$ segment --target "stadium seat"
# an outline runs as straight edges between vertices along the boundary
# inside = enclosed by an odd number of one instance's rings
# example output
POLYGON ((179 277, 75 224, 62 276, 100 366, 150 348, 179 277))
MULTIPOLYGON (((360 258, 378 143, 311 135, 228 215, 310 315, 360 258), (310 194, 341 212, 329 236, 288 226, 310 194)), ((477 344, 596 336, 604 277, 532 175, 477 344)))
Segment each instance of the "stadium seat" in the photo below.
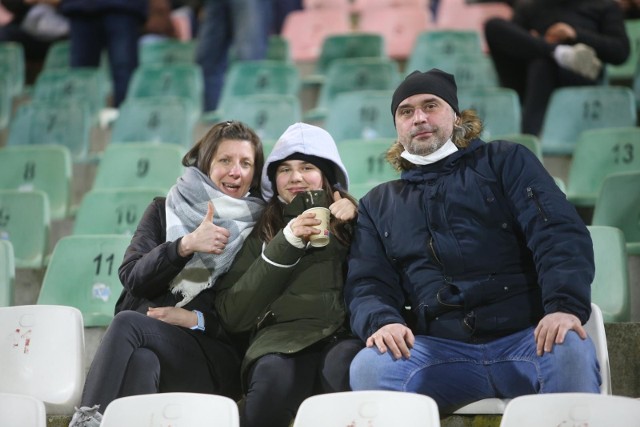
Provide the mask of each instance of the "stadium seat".
POLYGON ((0 131, 1 131, 7 128, 12 114, 13 104, 13 97, 10 91, 10 77, 3 73, 0 77, 0 131))
POLYGON ((42 400, 27 395, 11 393, 0 393, 0 417, 3 427, 47 427, 47 418, 45 406, 42 400))
POLYGON ((139 47, 139 56, 141 65, 157 65, 178 64, 182 63, 191 64, 195 63, 195 40, 183 41, 170 38, 161 40, 141 43, 139 47))
POLYGON ((351 6, 351 0, 302 0, 303 9, 322 9, 326 8, 331 9, 341 9, 346 11, 350 10, 351 6))
POLYGON ((52 220, 64 219, 68 216, 71 198, 72 162, 69 150, 64 145, 50 145, 18 146, 11 146, 0 149, 0 189, 13 189, 23 191, 41 190, 47 194, 50 205, 50 215, 52 220))
POLYGON ((64 69, 70 69, 70 41, 67 39, 52 42, 47 52, 42 70, 64 69))
POLYGON ((584 393, 552 393, 548 394, 527 395, 516 398, 509 402, 500 423, 500 427, 528 427, 551 426, 574 426, 607 427, 617 425, 633 425, 640 417, 640 400, 631 397, 584 393))
POLYGON ((281 35, 286 39, 290 47, 291 57, 294 62, 304 62, 311 63, 316 61, 319 57, 323 41, 328 35, 346 33, 351 32, 351 24, 348 10, 329 8, 313 8, 292 11, 287 14, 283 24, 281 35))
POLYGON ((90 151, 90 134, 93 121, 88 105, 71 100, 67 101, 49 101, 39 100, 23 104, 18 109, 10 124, 7 144, 8 146, 57 144, 65 146, 69 149, 73 163, 83 163, 92 161, 94 156, 90 151))
POLYGON ((9 87, 12 98, 23 94, 25 86, 25 56, 22 44, 15 42, 4 41, 0 43, 0 75, 4 75, 9 76, 10 80, 9 87))
POLYGON ((576 143, 568 173, 567 197, 575 206, 594 206, 601 185, 605 177, 611 173, 640 171, 640 127, 625 127, 621 128, 607 128, 588 130, 581 133, 576 143))
POLYGON ((630 322, 630 287, 628 274, 627 255, 625 244, 625 237, 620 229, 614 227, 593 225, 588 227, 593 242, 595 265, 595 277, 591 286, 592 290, 592 299, 601 309, 605 322, 630 322))
POLYGON ((101 427, 135 427, 151 425, 156 426, 181 426, 214 425, 218 427, 239 427, 239 414, 238 407, 235 401, 225 396, 210 394, 175 392, 139 395, 118 398, 110 403, 104 412, 101 427))
POLYGON ((421 32, 418 36, 406 64, 405 69, 408 73, 417 70, 426 71, 423 67, 425 63, 433 62, 428 58, 432 57, 436 58, 445 55, 457 55, 461 54, 474 55, 482 53, 481 40, 480 34, 474 30, 433 29, 421 32))
POLYGON ((339 145, 343 140, 358 139, 396 138, 396 130, 390 116, 389 106, 393 91, 389 90, 359 90, 339 93, 331 103, 332 107, 328 108, 326 119, 323 127, 328 131, 339 145), (349 120, 344 119, 349 116, 349 120))
POLYGON ((15 265, 13 247, 10 241, 2 239, 0 239, 0 307, 9 306, 13 305, 14 297, 15 265))
POLYGON ((316 106, 305 114, 305 121, 321 121, 325 119, 333 101, 339 93, 364 90, 395 90, 400 80, 400 75, 398 65, 395 61, 385 58, 360 58, 346 59, 342 58, 332 61, 325 80, 320 89, 316 106))
POLYGON ((640 255, 640 172, 621 172, 608 175, 603 181, 595 203, 591 225, 606 225, 619 228, 624 234, 628 254, 635 255, 640 255))
POLYGON ((521 110, 519 98, 516 91, 508 88, 491 87, 485 88, 465 89, 458 90, 459 107, 461 110, 470 109, 475 110, 483 123, 483 129, 481 137, 486 140, 493 139, 494 135, 515 134, 520 132, 521 124, 521 110))
POLYGON ((421 7, 428 9, 429 5, 428 0, 353 0, 352 5, 352 11, 357 14, 361 13, 363 10, 370 9, 378 8, 397 7, 421 7))
POLYGON ((636 18, 637 19, 625 19, 624 22, 626 30, 630 43, 630 55, 624 63, 619 65, 607 64, 606 67, 606 77, 609 83, 616 82, 627 82, 633 79, 637 69, 640 69, 640 19, 636 18))
POLYGON ((189 102, 183 98, 166 96, 140 98, 128 98, 120 106, 120 113, 113 123, 111 135, 111 143, 128 143, 132 142, 163 143, 175 144, 186 149, 192 146, 194 139, 194 129, 197 121, 189 102))
POLYGON ((383 390, 374 390, 370 391, 352 391, 314 395, 305 399, 300 406, 292 427, 360 426, 393 427, 440 427, 440 416, 436 402, 432 398, 422 394, 383 390))
POLYGON ((351 184, 362 184, 364 183, 375 184, 400 178, 400 173, 394 169, 386 160, 385 155, 394 142, 394 138, 385 138, 369 140, 356 139, 341 141, 337 145, 340 156, 349 174, 350 186, 351 191, 351 184))
MULTIPOLYGON (((598 306, 592 302, 591 304, 592 312, 588 321, 583 325, 586 331, 591 338, 594 344, 599 365, 602 382, 600 387, 602 395, 608 395, 612 394, 611 383, 611 373, 604 321, 602 312, 598 306)), ((469 404, 461 408, 453 413, 460 415, 489 414, 503 414, 511 399, 505 399, 491 398, 477 401, 469 404)))
POLYGON ((636 125, 637 115, 633 91, 626 87, 604 86, 583 86, 581 87, 564 87, 554 90, 545 113, 540 137, 544 155, 559 155, 571 156, 580 134, 585 130, 608 127, 631 127, 636 125))
POLYGON ((84 351, 84 328, 82 314, 76 308, 59 305, 22 305, 9 307, 0 307, 0 343, 0 364, 3 372, 0 384, 0 393, 12 393, 31 396, 44 402, 47 415, 67 415, 73 413, 75 406, 79 406, 85 375, 83 363, 84 351))
POLYGON ((8 240, 12 243, 14 251, 16 268, 38 269, 43 267, 48 250, 50 223, 49 203, 46 193, 38 190, 26 192, 15 190, 0 190, 0 239, 8 240))
POLYGON ((166 196, 167 192, 164 188, 152 187, 134 188, 94 189, 85 194, 77 211, 73 229, 73 235, 88 234, 120 234, 128 236, 132 236, 145 210, 155 197, 166 196))
POLYGON ((266 56, 265 60, 272 60, 286 62, 291 62, 291 56, 289 44, 285 38, 278 34, 271 34, 268 39, 268 43, 266 56))
POLYGON ((416 69, 424 71, 433 68, 437 68, 454 75, 458 90, 471 89, 494 88, 499 86, 497 74, 492 60, 487 55, 479 54, 456 53, 454 54, 432 55, 422 58, 422 62, 414 61, 414 69, 405 69, 407 75, 416 69))
POLYGON ((37 305, 62 305, 74 307, 81 313, 86 327, 100 327, 109 325, 114 315, 115 304, 122 290, 122 286, 118 276, 118 269, 131 238, 123 235, 94 235, 78 236, 74 235, 61 238, 55 247, 45 274, 37 301, 37 305))
POLYGON ((175 184, 178 177, 182 175, 184 168, 181 163, 185 150, 176 144, 150 143, 129 143, 127 144, 108 144, 100 159, 92 189, 96 190, 101 189, 148 187, 162 188, 167 191, 175 184))
POLYGON ((504 140, 514 142, 525 146, 531 150, 538 158, 541 162, 543 159, 542 150, 540 141, 538 137, 534 135, 528 134, 516 133, 511 134, 503 135, 495 135, 491 136, 491 140, 504 140))

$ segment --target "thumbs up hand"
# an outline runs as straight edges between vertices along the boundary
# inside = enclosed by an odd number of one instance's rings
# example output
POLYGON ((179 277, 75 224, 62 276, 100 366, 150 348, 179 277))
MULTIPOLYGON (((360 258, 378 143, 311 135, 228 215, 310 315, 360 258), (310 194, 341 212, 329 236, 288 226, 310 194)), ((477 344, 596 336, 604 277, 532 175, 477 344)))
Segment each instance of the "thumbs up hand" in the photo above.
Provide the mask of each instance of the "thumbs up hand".
POLYGON ((334 199, 334 203, 329 206, 330 211, 333 216, 342 221, 349 221, 353 219, 357 216, 357 206, 350 200, 342 197, 339 191, 334 191, 333 195, 334 199))
POLYGON ((186 257, 196 252, 201 252, 215 254, 221 254, 226 246, 230 234, 228 230, 213 223, 214 208, 213 204, 209 201, 207 212, 201 223, 196 230, 184 236, 181 241, 179 247, 179 253, 182 257, 186 257))

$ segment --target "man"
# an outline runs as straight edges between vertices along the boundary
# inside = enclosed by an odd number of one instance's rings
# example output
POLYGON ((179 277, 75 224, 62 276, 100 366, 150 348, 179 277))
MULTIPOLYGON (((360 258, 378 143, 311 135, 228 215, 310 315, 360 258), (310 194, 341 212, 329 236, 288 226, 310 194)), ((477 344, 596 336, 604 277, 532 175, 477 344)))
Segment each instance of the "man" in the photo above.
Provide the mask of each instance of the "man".
POLYGON ((600 374, 593 345, 582 326, 590 316, 590 285, 594 276, 593 249, 587 228, 534 154, 521 145, 503 141, 487 144, 478 138, 483 126, 473 110, 459 111, 455 77, 438 69, 410 74, 394 92, 391 107, 398 137, 386 157, 402 174, 400 179, 377 186, 360 200, 358 221, 352 246, 345 292, 353 331, 367 344, 351 364, 351 385, 354 390, 383 389, 417 392, 433 397, 444 414, 476 400, 493 397, 506 398, 542 392, 599 392, 600 374))

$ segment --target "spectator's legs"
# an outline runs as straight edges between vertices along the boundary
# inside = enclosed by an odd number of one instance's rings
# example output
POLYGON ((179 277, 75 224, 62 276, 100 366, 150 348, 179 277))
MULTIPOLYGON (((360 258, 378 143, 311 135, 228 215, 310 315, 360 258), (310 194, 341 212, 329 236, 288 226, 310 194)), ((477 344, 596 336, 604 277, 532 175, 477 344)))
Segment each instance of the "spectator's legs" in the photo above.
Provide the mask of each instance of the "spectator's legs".
POLYGON ((82 16, 78 15, 70 19, 70 63, 71 67, 98 67, 100 63, 101 52, 106 42, 104 29, 102 25, 100 17, 96 15, 90 16, 82 16))
POLYGON ((320 384, 320 392, 341 392, 350 390, 349 379, 349 370, 351 362, 358 352, 364 347, 364 343, 360 340, 356 338, 350 338, 348 339, 342 339, 328 345, 324 349, 319 368, 320 384))
POLYGON ((113 99, 114 106, 118 107, 125 98, 130 80, 138 64, 138 42, 140 35, 140 28, 142 24, 136 16, 125 13, 112 12, 106 13, 103 17, 104 27, 107 34, 106 39, 110 69, 113 81, 114 94, 113 99))

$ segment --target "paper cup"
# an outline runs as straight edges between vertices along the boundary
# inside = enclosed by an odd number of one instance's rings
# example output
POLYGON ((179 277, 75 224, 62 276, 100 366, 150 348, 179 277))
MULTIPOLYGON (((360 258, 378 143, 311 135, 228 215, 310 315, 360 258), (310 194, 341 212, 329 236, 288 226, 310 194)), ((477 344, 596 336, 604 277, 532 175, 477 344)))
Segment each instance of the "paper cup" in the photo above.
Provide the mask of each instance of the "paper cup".
POLYGON ((321 233, 319 234, 312 234, 310 237, 310 242, 311 246, 316 247, 322 247, 326 246, 329 242, 329 230, 328 228, 330 216, 330 210, 326 208, 322 207, 316 207, 305 210, 303 213, 311 212, 315 214, 315 218, 321 220, 321 224, 315 227, 316 228, 320 229, 321 233))

